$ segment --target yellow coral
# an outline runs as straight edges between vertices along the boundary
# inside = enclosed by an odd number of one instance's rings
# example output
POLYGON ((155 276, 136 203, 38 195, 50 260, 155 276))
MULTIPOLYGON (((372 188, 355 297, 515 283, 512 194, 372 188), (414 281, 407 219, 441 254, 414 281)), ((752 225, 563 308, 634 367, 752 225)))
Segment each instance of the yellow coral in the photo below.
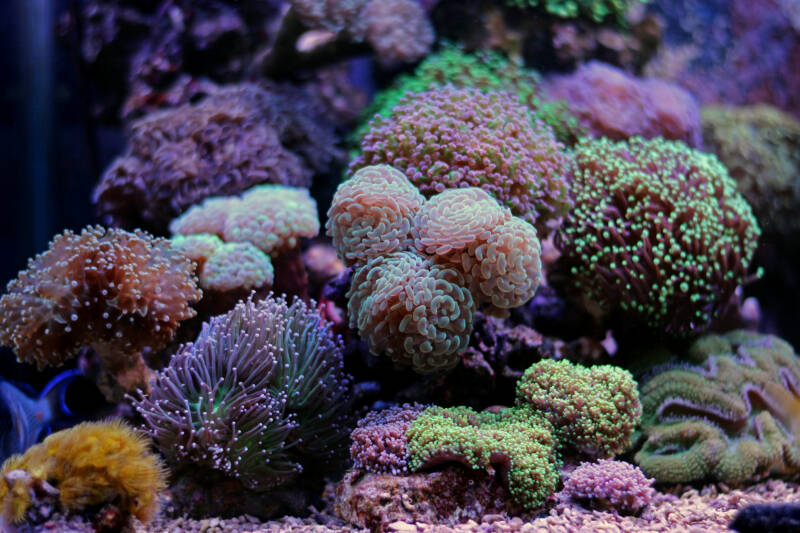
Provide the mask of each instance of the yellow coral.
POLYGON ((2 508, 1 522, 20 522, 32 503, 31 497, 33 484, 47 482, 58 490, 58 498, 61 508, 68 512, 79 511, 87 507, 112 502, 122 511, 143 521, 151 519, 158 509, 157 494, 166 487, 166 472, 157 456, 149 451, 149 440, 121 420, 117 419, 101 422, 87 422, 50 435, 42 443, 32 446, 22 455, 16 455, 7 459, 0 470, 0 504, 2 508), (22 471, 25 475, 20 476, 8 475, 14 471, 22 471))

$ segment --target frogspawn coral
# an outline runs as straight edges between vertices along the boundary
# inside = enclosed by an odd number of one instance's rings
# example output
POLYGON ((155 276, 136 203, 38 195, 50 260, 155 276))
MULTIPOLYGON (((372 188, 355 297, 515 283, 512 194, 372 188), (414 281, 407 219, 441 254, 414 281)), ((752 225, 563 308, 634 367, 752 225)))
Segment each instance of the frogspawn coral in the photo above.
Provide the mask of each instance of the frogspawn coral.
POLYGON ((448 86, 406 95, 393 109, 390 117, 374 116, 369 131, 361 141, 361 153, 350 165, 350 175, 368 165, 389 164, 402 172, 428 198, 449 188, 478 187, 483 189, 518 216, 534 225, 541 236, 546 236, 570 207, 566 180, 567 158, 548 125, 534 119, 514 94, 503 92, 483 93, 476 89, 458 89, 448 86))
POLYGON ((663 369, 641 385, 644 444, 634 457, 644 472, 661 482, 678 483, 713 481, 740 483, 770 475, 793 475, 800 472, 800 363, 791 346, 777 337, 735 330, 724 335, 710 335, 699 339, 682 355, 689 360, 663 369))
POLYGON ((576 147, 571 186, 576 203, 556 235, 556 243, 578 289, 607 313, 617 312, 634 321, 666 334, 679 336, 703 331, 745 278, 760 232, 750 207, 738 191, 724 166, 713 156, 690 148, 681 142, 635 138, 628 141, 616 142, 605 139, 583 141, 576 147))
POLYGON ((130 232, 96 226, 86 228, 79 234, 67 231, 53 239, 48 250, 30 261, 27 268, 8 284, 7 293, 0 300, 0 342, 13 347, 20 361, 36 363, 39 368, 60 365, 77 354, 80 347, 91 346, 99 355, 104 376, 101 380, 107 397, 119 400, 122 392, 145 386, 150 373, 141 357, 142 351, 159 349, 172 339, 180 322, 196 315, 190 304, 203 296, 197 287, 193 263, 164 239, 154 238, 142 231, 130 232))
POLYGON ((290 482, 304 472, 314 476, 325 470, 340 449, 346 430, 343 420, 348 403, 350 378, 343 371, 341 342, 313 309, 298 299, 290 305, 282 298, 269 297, 257 302, 248 298, 226 314, 215 317, 205 324, 196 341, 182 346, 158 376, 151 393, 136 400, 135 407, 144 419, 146 429, 177 474, 204 481, 235 482, 229 490, 261 493, 290 482))
POLYGON ((108 504, 115 505, 127 520, 133 517, 146 522, 154 517, 159 505, 158 493, 166 487, 166 473, 159 458, 149 450, 149 439, 120 420, 88 422, 51 434, 43 442, 30 447, 23 455, 15 455, 6 460, 0 469, 0 504, 2 511, 0 526, 5 522, 21 522, 39 492, 54 499, 60 509, 66 512, 82 512, 108 504))

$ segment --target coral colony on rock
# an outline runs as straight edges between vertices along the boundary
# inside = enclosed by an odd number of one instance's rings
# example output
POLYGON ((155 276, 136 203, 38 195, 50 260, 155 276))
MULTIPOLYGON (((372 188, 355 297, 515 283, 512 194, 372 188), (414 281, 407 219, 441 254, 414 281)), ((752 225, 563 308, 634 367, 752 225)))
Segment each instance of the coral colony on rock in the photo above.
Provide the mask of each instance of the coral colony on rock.
MULTIPOLYGON (((8 94, 30 95, 32 110, 49 94, 78 125, 52 136, 35 114, 26 119, 33 129, 13 151, 50 154, 47 166, 33 160, 8 189, 14 221, 5 272, 17 272, 0 297, 0 520, 0 532, 272 532, 797 531, 800 518, 800 360, 797 355, 800 281, 800 3, 791 1, 599 0, 86 0, 63 6, 30 41, 65 59, 58 72, 33 76, 8 94), (68 187, 47 173, 55 167, 82 196, 80 201, 60 196, 68 187), (17 184, 33 182, 32 207, 17 184), (58 41, 35 40, 55 30, 58 41), (31 152, 31 138, 47 147, 31 152)), ((47 62, 18 69, 49 69, 47 62)))

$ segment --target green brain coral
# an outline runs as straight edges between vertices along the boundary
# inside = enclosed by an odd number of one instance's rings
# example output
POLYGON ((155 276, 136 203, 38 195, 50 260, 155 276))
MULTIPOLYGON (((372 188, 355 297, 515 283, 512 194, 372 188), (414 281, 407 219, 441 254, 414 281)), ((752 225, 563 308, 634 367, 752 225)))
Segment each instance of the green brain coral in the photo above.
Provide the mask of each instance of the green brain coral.
POLYGON ((684 363, 661 372, 641 386, 644 444, 635 458, 646 474, 663 482, 682 483, 708 481, 739 483, 771 475, 793 475, 800 472, 800 363, 791 346, 777 337, 740 331, 722 335, 710 335, 697 340, 688 350, 687 355, 694 367, 684 363))
POLYGON ((542 7, 548 14, 563 18, 575 18, 581 16, 586 16, 597 22, 601 22, 608 16, 613 16, 619 21, 623 19, 624 14, 630 6, 638 1, 644 3, 650 0, 503 0, 506 4, 518 7, 542 7))

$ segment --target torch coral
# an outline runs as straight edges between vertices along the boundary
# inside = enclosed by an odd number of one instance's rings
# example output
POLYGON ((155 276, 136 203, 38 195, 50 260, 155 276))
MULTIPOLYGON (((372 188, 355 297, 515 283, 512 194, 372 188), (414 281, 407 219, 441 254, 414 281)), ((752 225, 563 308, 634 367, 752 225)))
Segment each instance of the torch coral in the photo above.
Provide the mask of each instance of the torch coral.
POLYGON ((33 502, 32 495, 45 484, 63 511, 76 512, 104 504, 114 504, 127 518, 134 517, 145 522, 151 519, 158 509, 158 493, 166 487, 166 474, 158 457, 150 452, 148 439, 132 429, 119 419, 103 422, 84 423, 48 436, 44 441, 29 448, 24 454, 10 457, 2 466, 0 473, 4 481, 0 483, 0 504, 2 508, 2 519, 8 522, 21 522, 33 502))
POLYGON ((387 255, 375 257, 355 272, 347 297, 350 326, 358 329, 359 335, 368 341, 372 354, 385 353, 398 363, 412 366, 415 371, 423 373, 452 368, 459 362, 458 354, 467 344, 473 323, 474 302, 461 274, 456 270, 435 264, 433 260, 410 252, 395 252, 387 255))
POLYGON ((704 329, 743 280, 756 247, 760 231, 748 204, 737 191, 735 183, 715 156, 696 151, 679 142, 634 138, 627 142, 615 143, 605 139, 583 141, 576 148, 571 185, 576 204, 556 236, 556 244, 562 253, 562 259, 587 297, 608 312, 621 311, 628 317, 670 335, 683 335, 704 329))
POLYGON ((309 187, 313 173, 327 169, 335 154, 333 133, 324 124, 312 119, 308 104, 294 97, 247 84, 224 88, 199 103, 153 114, 133 123, 128 151, 107 169, 94 194, 100 215, 115 225, 139 225, 160 231, 174 218, 193 205, 209 197, 237 194, 256 184, 271 183, 309 187))
POLYGON ((390 118, 375 116, 361 144, 362 154, 349 165, 351 174, 368 165, 388 164, 402 171, 427 198, 448 188, 480 187, 493 196, 514 214, 534 224, 540 235, 547 235, 555 223, 570 207, 565 177, 567 159, 549 127, 540 121, 532 119, 530 112, 520 104, 516 96, 502 92, 482 93, 478 90, 446 87, 405 96, 393 110, 390 118))
POLYGON ((414 420, 406 433, 408 444, 409 468, 417 470, 449 461, 462 462, 474 469, 499 469, 511 494, 518 503, 527 509, 533 509, 541 505, 547 497, 554 492, 560 478, 553 429, 547 420, 527 410, 508 409, 500 413, 481 412, 477 413, 466 407, 443 408, 431 407, 424 411, 414 420))
POLYGON ((205 324, 197 340, 181 347, 158 377, 151 394, 137 400, 134 405, 145 420, 147 430, 169 463, 181 468, 180 472, 199 478, 236 480, 244 490, 260 492, 287 483, 312 464, 321 471, 329 463, 346 432, 341 420, 348 404, 349 378, 342 370, 341 340, 335 337, 317 313, 300 300, 288 305, 284 299, 270 297, 257 302, 250 299, 240 303, 227 314, 215 317, 205 324))
POLYGON ((614 17, 618 21, 624 20, 624 15, 629 6, 637 2, 646 2, 650 0, 504 0, 506 4, 518 7, 541 7, 549 14, 563 18, 575 18, 581 16, 586 16, 597 22, 601 22, 609 16, 614 17))
POLYGON ((631 446, 631 438, 642 414, 642 409, 636 383, 628 371, 611 365, 585 367, 562 360, 558 361, 545 359, 529 367, 517 384, 517 405, 530 408, 542 414, 556 427, 563 431, 566 443, 582 453, 594 456, 611 456, 625 451, 631 446))
POLYGON ((766 233, 787 237, 787 243, 800 232, 800 221, 797 216, 800 205, 800 123, 790 115, 768 105, 758 105, 749 107, 733 108, 710 106, 702 110, 703 131, 707 148, 718 156, 736 182, 740 191, 752 206, 756 217, 766 233))
MULTIPOLYGON (((67 231, 53 239, 48 250, 30 261, 26 270, 8 284, 7 293, 0 300, 0 342, 13 347, 20 361, 35 363, 40 367, 62 364, 84 346, 91 346, 98 354, 107 377, 116 380, 126 391, 146 386, 147 374, 140 353, 147 349, 157 350, 172 339, 180 322, 196 315, 189 303, 200 299, 202 293, 197 287, 193 263, 164 239, 156 239, 140 231, 107 230, 98 226, 85 228, 80 235, 67 231)), ((109 396, 117 395, 107 390, 109 396)))
POLYGON ((656 79, 639 80, 630 76, 618 68, 595 61, 580 68, 572 74, 552 79, 546 89, 546 98, 566 101, 571 110, 590 137, 605 137, 615 140, 624 140, 634 136, 649 138, 661 137, 672 140, 681 140, 693 147, 698 147, 702 144, 700 116, 697 104, 691 94, 675 85, 656 79))
POLYGON ((774 336, 735 331, 724 335, 711 335, 697 340, 686 352, 694 366, 683 363, 662 371, 641 386, 644 444, 635 457, 644 472, 662 482, 679 483, 710 480, 728 483, 740 483, 773 474, 794 475, 800 471, 800 362, 789 344, 774 336))
POLYGON ((419 404, 406 404, 377 411, 372 411, 359 421, 350 436, 352 442, 350 452, 355 468, 368 472, 377 473, 388 473, 399 475, 408 471, 407 442, 408 442, 407 431, 411 424, 425 408, 419 404))
POLYGON ((623 514, 633 514, 639 512, 650 503, 656 491, 651 487, 655 480, 647 478, 639 468, 627 462, 614 460, 601 459, 595 463, 583 463, 569 475, 564 484, 562 494, 570 499, 588 503, 592 507, 603 509, 611 509, 623 514))

